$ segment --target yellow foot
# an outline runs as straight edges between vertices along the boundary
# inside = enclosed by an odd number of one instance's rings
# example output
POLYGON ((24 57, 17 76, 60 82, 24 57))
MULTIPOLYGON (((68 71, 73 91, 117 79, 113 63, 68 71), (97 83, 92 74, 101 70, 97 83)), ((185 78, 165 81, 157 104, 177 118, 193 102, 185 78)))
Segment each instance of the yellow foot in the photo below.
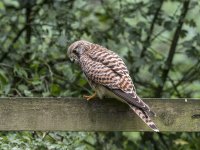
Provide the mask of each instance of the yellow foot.
POLYGON ((85 95, 83 95, 83 99, 84 98, 88 101, 92 99, 96 96, 96 92, 94 93, 93 94, 89 96, 85 95))

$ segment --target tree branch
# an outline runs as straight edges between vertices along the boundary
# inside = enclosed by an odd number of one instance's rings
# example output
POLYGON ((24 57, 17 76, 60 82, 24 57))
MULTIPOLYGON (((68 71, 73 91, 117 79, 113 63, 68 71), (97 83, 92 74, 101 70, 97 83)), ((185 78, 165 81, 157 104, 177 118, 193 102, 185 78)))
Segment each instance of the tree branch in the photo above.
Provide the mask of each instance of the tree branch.
POLYGON ((182 96, 180 92, 178 91, 177 87, 174 82, 174 79, 173 81, 170 77, 169 79, 174 89, 172 90, 176 92, 178 97, 181 98, 182 98, 182 96))
MULTIPOLYGON (((145 55, 145 51, 146 53, 147 49, 150 45, 151 38, 153 34, 153 32, 155 25, 157 19, 160 11, 163 4, 163 0, 161 0, 157 9, 156 10, 150 26, 148 34, 144 42, 143 41, 144 45, 143 43, 143 48, 140 55, 140 58, 143 58, 145 55)), ((134 74, 135 72, 136 74, 139 70, 139 67, 135 68, 134 74)))
POLYGON ((178 82, 173 85, 175 90, 176 89, 177 89, 179 85, 183 84, 182 83, 182 82, 186 83, 184 82, 192 82, 192 77, 196 76, 194 75, 199 76, 199 68, 198 67, 200 63, 200 61, 199 61, 190 68, 181 74, 185 75, 178 81, 178 82))
MULTIPOLYGON (((149 43, 150 44, 151 37, 155 26, 156 21, 158 17, 160 11, 163 4, 163 0, 161 0, 158 7, 155 12, 154 16, 151 23, 148 35, 145 41, 143 42, 145 43, 149 43)), ((145 53, 149 45, 147 46, 148 45, 143 45, 143 48, 140 55, 140 58, 143 58, 145 55, 145 53)))
POLYGON ((28 4, 27 2, 26 11, 26 17, 25 15, 26 21, 26 35, 25 42, 28 46, 29 47, 30 47, 31 37, 31 30, 32 32, 31 28, 31 24, 32 20, 31 17, 32 7, 29 2, 28 4))
POLYGON ((4 60, 12 50, 13 49, 13 45, 17 42, 20 37, 25 30, 26 28, 26 26, 24 26, 24 27, 20 29, 16 36, 12 41, 9 47, 8 46, 8 51, 3 54, 0 58, 0 62, 3 62, 4 60))
POLYGON ((161 97, 162 95, 163 89, 169 72, 172 67, 172 63, 176 49, 177 45, 180 35, 181 31, 184 21, 186 15, 188 11, 189 5, 190 0, 185 0, 183 4, 182 12, 181 13, 180 17, 178 21, 178 25, 174 34, 172 42, 170 48, 168 56, 166 62, 165 60, 165 65, 162 71, 161 80, 162 80, 162 84, 161 84, 156 88, 155 93, 155 97, 161 97))

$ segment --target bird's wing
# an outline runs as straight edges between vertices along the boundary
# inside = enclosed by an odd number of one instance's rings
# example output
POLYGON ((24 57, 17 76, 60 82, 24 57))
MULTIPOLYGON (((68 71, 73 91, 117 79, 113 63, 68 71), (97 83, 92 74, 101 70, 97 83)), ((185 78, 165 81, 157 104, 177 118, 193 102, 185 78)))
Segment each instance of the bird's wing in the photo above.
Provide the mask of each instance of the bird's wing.
POLYGON ((125 64, 121 58, 115 53, 114 52, 109 50, 105 48, 95 44, 95 47, 96 45, 97 49, 92 49, 88 54, 89 58, 96 62, 97 62, 101 63, 105 68, 105 66, 112 70, 112 71, 120 77, 122 78, 126 77, 126 79, 124 79, 129 81, 127 82, 126 83, 126 84, 129 83, 128 85, 120 85, 127 89, 124 90, 132 90, 136 91, 134 86, 132 82, 132 80, 129 75, 129 72, 125 64))
POLYGON ((81 64, 82 69, 87 77, 88 78, 92 81, 99 84, 104 86, 107 88, 116 95, 120 97, 122 99, 127 103, 135 106, 143 110, 144 111, 150 112, 149 106, 144 103, 137 95, 134 89, 135 89, 131 79, 128 72, 127 68, 121 58, 113 52, 111 51, 105 50, 101 51, 95 50, 95 53, 90 52, 88 55, 85 55, 80 58, 81 64))
POLYGON ((115 71, 121 75, 129 73, 128 72, 128 70, 123 61, 116 53, 98 45, 94 45, 99 49, 92 49, 88 52, 88 56, 92 59, 95 59, 93 60, 98 61, 111 68, 114 68, 115 71), (119 68, 117 67, 120 65, 123 65, 123 67, 119 68), (118 65, 116 65, 116 61, 117 63, 118 65))

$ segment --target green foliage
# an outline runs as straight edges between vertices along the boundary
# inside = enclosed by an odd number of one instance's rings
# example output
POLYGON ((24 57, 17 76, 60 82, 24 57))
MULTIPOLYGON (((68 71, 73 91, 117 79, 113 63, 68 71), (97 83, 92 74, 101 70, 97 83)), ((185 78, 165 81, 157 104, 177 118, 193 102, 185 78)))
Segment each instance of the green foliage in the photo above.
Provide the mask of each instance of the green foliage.
MULTIPOLYGON (((188 1, 172 0, 168 1, 164 0, 148 0, 144 1, 118 0, 61 0, 57 1, 49 0, 4 0, 0 2, 0 97, 10 96, 14 97, 21 96, 70 96, 79 97, 85 93, 91 92, 91 89, 76 65, 70 63, 66 55, 67 48, 71 42, 80 39, 85 39, 105 46, 121 55, 128 67, 132 78, 137 88, 137 93, 143 97, 189 97, 194 98, 200 96, 199 76, 200 72, 200 20, 195 17, 199 15, 199 4, 198 0, 188 1)), ((126 149, 172 149, 199 149, 199 133, 140 133, 106 132, 102 133, 96 132, 92 133, 82 132, 52 132, 48 133, 36 132, 1 132, 0 137, 0 145, 1 149, 89 149, 126 149)))

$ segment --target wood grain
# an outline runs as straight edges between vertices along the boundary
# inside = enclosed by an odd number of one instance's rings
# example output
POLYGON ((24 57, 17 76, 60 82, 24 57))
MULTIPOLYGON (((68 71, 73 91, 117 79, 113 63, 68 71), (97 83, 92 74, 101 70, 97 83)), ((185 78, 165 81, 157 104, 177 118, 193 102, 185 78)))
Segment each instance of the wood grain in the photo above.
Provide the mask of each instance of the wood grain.
MULTIPOLYGON (((110 99, 99 100, 99 99, 88 101, 82 99, 74 98, 0 98, 0 130, 3 131, 14 131, 19 130, 50 131, 54 130, 65 131, 151 131, 131 110, 128 106, 116 100, 110 99)), ((200 100, 196 99, 143 99, 152 109, 158 116, 153 119, 161 131, 200 131, 200 100)))

